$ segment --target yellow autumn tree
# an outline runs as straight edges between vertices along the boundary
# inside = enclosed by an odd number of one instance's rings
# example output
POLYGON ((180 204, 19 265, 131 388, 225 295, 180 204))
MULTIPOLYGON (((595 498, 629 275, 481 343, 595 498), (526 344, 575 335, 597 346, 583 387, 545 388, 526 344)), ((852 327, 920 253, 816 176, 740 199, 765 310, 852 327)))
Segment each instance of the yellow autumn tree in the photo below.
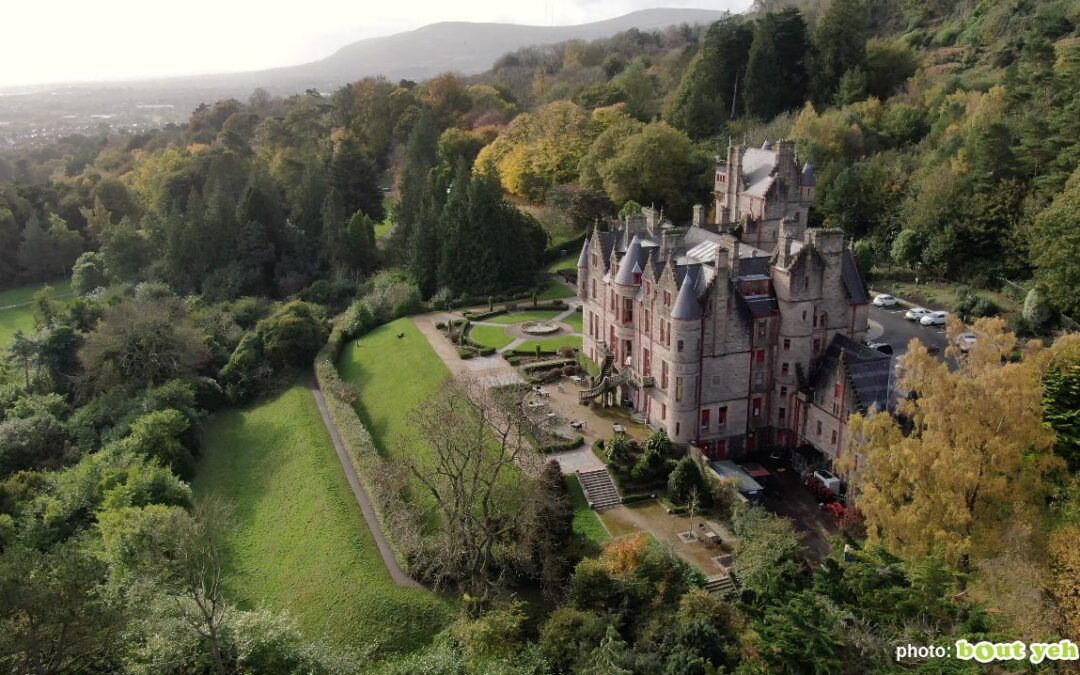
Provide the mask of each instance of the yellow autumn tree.
MULTIPOLYGON (((902 361, 899 388, 911 394, 898 405, 899 420, 880 411, 852 418, 846 471, 857 471, 858 494, 855 501, 866 518, 869 538, 902 558, 913 559, 938 551, 949 561, 967 568, 973 556, 990 556, 1006 530, 1015 530, 1019 523, 1036 523, 1048 489, 1046 475, 1063 463, 1052 454, 1053 432, 1042 423, 1041 376, 1045 351, 1035 342, 1020 344, 1001 319, 989 318, 975 322, 976 346, 966 355, 951 347, 948 355, 959 363, 955 371, 931 356, 920 342, 914 339, 902 361)), ((954 320, 947 328, 951 344, 963 326, 954 320)))

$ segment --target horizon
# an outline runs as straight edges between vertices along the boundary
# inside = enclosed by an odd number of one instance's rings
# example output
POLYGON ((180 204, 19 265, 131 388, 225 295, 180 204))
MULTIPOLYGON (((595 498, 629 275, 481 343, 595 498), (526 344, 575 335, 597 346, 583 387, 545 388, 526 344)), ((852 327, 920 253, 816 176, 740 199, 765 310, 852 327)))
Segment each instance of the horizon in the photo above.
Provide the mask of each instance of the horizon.
POLYGON ((598 22, 649 9, 695 9, 736 12, 745 10, 749 3, 742 0, 534 0, 516 5, 511 13, 497 0, 481 0, 450 7, 427 0, 406 0, 373 15, 367 8, 339 0, 311 0, 300 12, 259 13, 255 0, 211 4, 211 0, 191 0, 180 17, 145 11, 133 0, 107 0, 92 7, 81 5, 63 9, 76 17, 60 26, 50 21, 49 8, 42 5, 20 6, 10 9, 9 25, 25 27, 12 33, 0 45, 0 61, 21 65, 0 73, 0 88, 7 96, 20 94, 17 88, 135 82, 260 71, 318 61, 355 42, 408 32, 437 23, 506 23, 528 26, 570 26, 598 22), (165 34, 153 33, 152 26, 168 21, 169 30, 165 34), (330 12, 341 20, 328 22, 330 12), (207 14, 214 15, 214 21, 204 21, 207 14))

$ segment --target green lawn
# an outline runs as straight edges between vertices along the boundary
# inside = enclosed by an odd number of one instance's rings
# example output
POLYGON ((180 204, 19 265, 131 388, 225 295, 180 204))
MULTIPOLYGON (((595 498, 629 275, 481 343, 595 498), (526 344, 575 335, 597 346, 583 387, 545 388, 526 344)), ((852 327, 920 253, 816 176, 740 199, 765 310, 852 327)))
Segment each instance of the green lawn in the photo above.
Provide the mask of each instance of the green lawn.
POLYGON ((237 524, 229 537, 228 591, 243 607, 256 608, 262 605, 290 612, 310 638, 326 638, 339 645, 357 647, 377 641, 387 651, 407 651, 421 647, 447 623, 453 610, 451 603, 425 590, 402 588, 394 585, 380 558, 306 384, 299 383, 268 401, 242 409, 218 413, 205 425, 203 453, 193 487, 198 498, 220 497, 234 504, 237 524))
POLYGON ((550 280, 546 288, 538 297, 539 300, 549 300, 566 298, 575 296, 576 292, 573 288, 569 287, 558 278, 553 276, 550 280))
POLYGON ((564 477, 568 489, 570 493, 573 506, 573 530, 599 545, 605 544, 610 538, 606 528, 596 513, 589 507, 582 488, 576 475, 568 475, 564 477))
POLYGON ((565 310, 524 310, 501 315, 488 319, 484 319, 485 322, 505 324, 511 324, 526 321, 552 320, 565 310))
POLYGON ((402 446, 400 439, 422 452, 408 418, 413 409, 430 396, 449 375, 449 371, 410 319, 402 318, 378 328, 347 345, 340 358, 339 367, 343 379, 356 387, 359 397, 357 406, 361 419, 373 437, 377 447, 385 456, 400 456, 407 451, 402 446))
POLYGON ((516 351, 527 352, 535 351, 537 344, 542 350, 553 351, 566 346, 577 348, 581 348, 582 344, 582 337, 577 335, 566 335, 547 339, 526 341, 514 348, 516 351))
POLYGON ((505 329, 497 326, 474 325, 469 328, 469 337, 474 341, 485 346, 500 349, 506 346, 512 342, 514 338, 506 333, 505 329))
POLYGON ((549 273, 554 274, 562 270, 569 269, 575 269, 582 248, 578 247, 569 251, 567 256, 559 258, 549 264, 545 270, 549 273))
MULTIPOLYGON (((25 333, 29 333, 34 330, 34 322, 32 312, 29 304, 34 294, 46 284, 39 284, 0 292, 0 307, 20 306, 0 310, 0 349, 5 349, 10 343, 15 333, 20 330, 25 333)), ((51 284, 58 297, 65 297, 71 294, 70 284, 66 281, 51 284)))
POLYGON ((563 321, 574 328, 576 332, 583 333, 583 313, 580 311, 575 311, 566 317, 563 321))

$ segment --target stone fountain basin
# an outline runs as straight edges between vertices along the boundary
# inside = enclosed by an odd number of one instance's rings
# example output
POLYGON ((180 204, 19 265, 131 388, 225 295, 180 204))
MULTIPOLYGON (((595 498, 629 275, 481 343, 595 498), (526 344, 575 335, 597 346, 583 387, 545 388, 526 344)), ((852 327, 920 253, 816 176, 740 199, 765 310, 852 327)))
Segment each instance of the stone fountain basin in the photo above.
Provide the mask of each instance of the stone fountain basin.
POLYGON ((561 327, 557 323, 549 321, 528 321, 521 324, 520 329, 523 333, 531 335, 550 335, 561 331, 561 327))

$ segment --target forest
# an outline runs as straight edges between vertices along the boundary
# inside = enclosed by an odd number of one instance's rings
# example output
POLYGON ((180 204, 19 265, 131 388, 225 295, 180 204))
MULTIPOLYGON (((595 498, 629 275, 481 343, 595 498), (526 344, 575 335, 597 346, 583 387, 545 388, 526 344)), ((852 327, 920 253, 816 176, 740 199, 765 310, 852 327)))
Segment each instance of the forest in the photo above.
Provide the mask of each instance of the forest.
MULTIPOLYGON (((1077 635, 1080 523, 1080 353, 1074 336, 1053 333, 1080 318, 1080 4, 1074 0, 975 1, 835 0, 828 2, 763 2, 714 24, 525 49, 501 57, 487 73, 466 78, 449 73, 421 83, 369 77, 333 92, 206 102, 183 123, 143 133, 71 137, 0 152, 0 290, 21 317, 0 348, 0 662, 10 672, 243 673, 805 673, 936 672, 937 662, 896 663, 892 650, 898 642, 946 643, 952 638, 1042 640, 1077 635), (725 599, 707 592, 700 572, 644 536, 591 538, 576 530, 573 496, 550 463, 525 469, 519 428, 493 401, 441 377, 429 348, 406 317, 423 311, 538 297, 550 280, 544 269, 596 227, 645 203, 679 224, 696 204, 710 204, 714 156, 729 144, 791 138, 819 176, 813 223, 845 230, 868 276, 896 269, 989 293, 1010 284, 1023 288, 1023 312, 976 322, 981 351, 954 372, 916 348, 904 371, 908 427, 876 414, 852 421, 874 486, 823 562, 810 563, 792 523, 759 509, 729 506, 738 536, 739 595, 725 599), (239 485, 232 505, 198 467, 258 466, 260 447, 232 434, 249 413, 262 425, 316 419, 305 387, 313 366, 355 425, 342 433, 371 451, 356 462, 380 488, 375 500, 403 568, 434 591, 381 597, 374 612, 401 612, 409 635, 362 642, 310 629, 311 607, 291 613, 233 592, 223 542, 259 496, 239 485), (414 392, 402 383, 406 369, 426 376, 414 392), (462 488, 466 469, 485 479, 462 488)), ((259 441, 310 447, 292 427, 259 441)), ((672 463, 667 437, 655 436, 646 457, 672 463)), ((685 466, 673 475, 722 505, 685 466)), ((274 458, 317 461, 277 446, 274 458)), ((947 672, 983 672, 971 664, 949 663, 947 672)))

